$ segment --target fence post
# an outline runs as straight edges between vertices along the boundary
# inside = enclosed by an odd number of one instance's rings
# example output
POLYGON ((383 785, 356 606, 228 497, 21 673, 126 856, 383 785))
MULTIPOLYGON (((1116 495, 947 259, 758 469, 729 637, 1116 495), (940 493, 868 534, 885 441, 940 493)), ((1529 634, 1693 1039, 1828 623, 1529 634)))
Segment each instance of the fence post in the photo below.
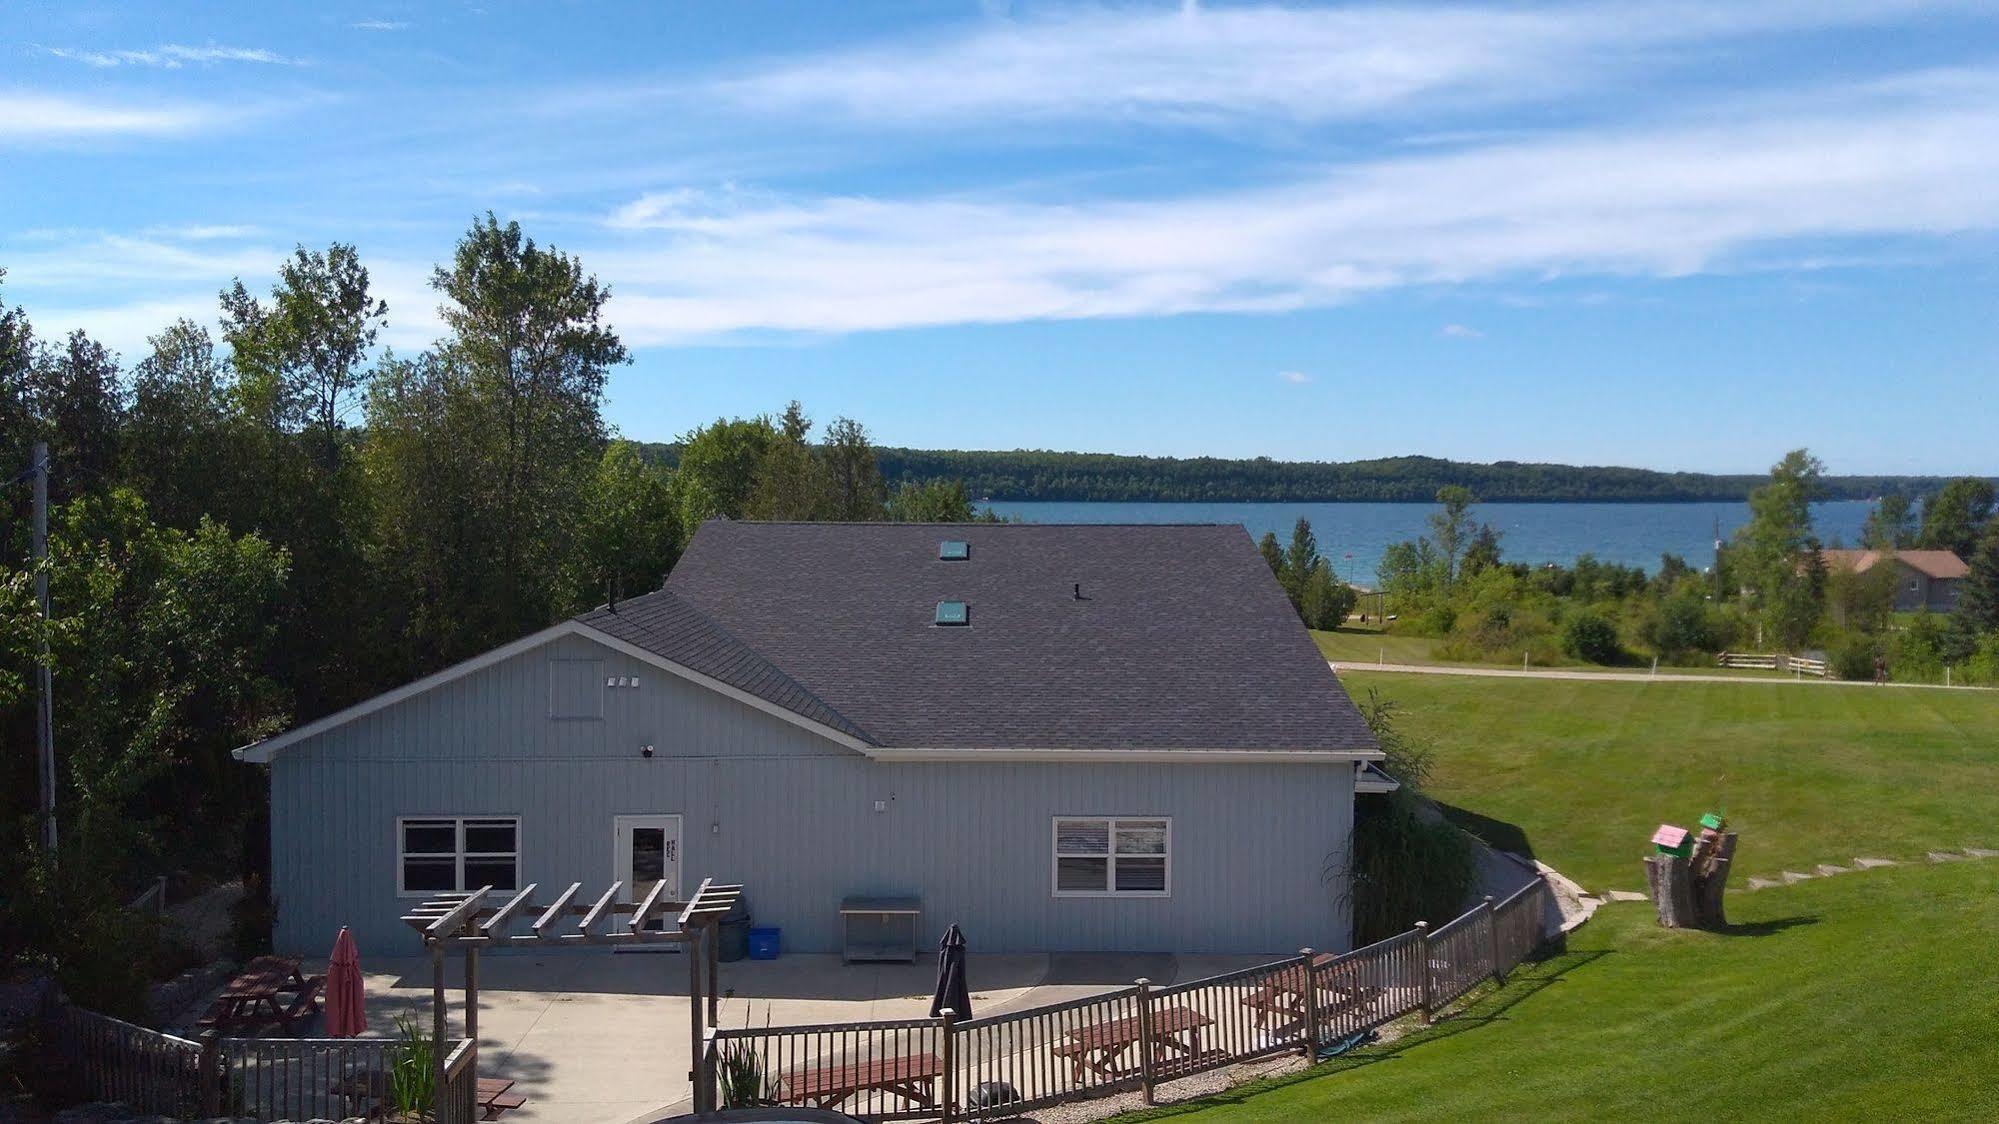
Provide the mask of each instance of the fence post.
POLYGON ((1491 895, 1484 895, 1482 907, 1486 915, 1489 937, 1489 950, 1491 974, 1502 986, 1505 982, 1505 972, 1502 966, 1500 937, 1496 912, 1494 906, 1495 898, 1491 895))
POLYGON ((1422 1022, 1427 1025, 1432 1021, 1432 984, 1431 980, 1429 924, 1425 921, 1417 921, 1415 925, 1417 936, 1417 962, 1419 982, 1419 1009, 1422 1022))
POLYGON ((219 1041, 220 1031, 211 1028, 199 1034, 200 1050, 197 1063, 197 1077, 200 1111, 205 1118, 220 1117, 222 1098, 219 1041))
POLYGON ((955 1065, 954 1034, 955 1010, 949 1007, 941 1008, 942 1064, 942 1092, 940 1120, 947 1124, 954 1119, 957 1094, 955 1065))
POLYGON ((1320 1035, 1317 985, 1316 987, 1315 950, 1310 947, 1300 949, 1302 961, 1305 1032, 1304 1055, 1308 1063, 1315 1061, 1320 1035))
POLYGON ((1144 1102, 1148 1105, 1155 1105, 1155 1092, 1152 1023, 1152 1016, 1149 993, 1150 989, 1150 980, 1142 977, 1136 980, 1139 1029, 1139 1060, 1141 1084, 1144 1102))

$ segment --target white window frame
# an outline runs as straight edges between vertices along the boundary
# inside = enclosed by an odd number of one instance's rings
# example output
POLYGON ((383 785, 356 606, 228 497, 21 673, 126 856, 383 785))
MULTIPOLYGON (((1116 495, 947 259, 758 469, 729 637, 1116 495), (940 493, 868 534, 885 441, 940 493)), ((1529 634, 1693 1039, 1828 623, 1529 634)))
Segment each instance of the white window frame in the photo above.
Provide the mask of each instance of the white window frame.
POLYGON ((425 899, 441 893, 466 892, 479 888, 464 886, 466 859, 493 859, 510 857, 514 860, 516 889, 521 885, 524 860, 521 817, 514 814, 441 813, 400 816, 395 820, 397 892, 398 898, 425 899), (411 823, 453 821, 455 829, 454 870, 455 890, 409 890, 405 884, 406 860, 411 857, 443 858, 443 852, 423 852, 412 855, 406 851, 406 825, 411 823), (515 840, 513 852, 468 852, 465 843, 466 824, 471 821, 504 821, 513 824, 515 840))
MULTIPOLYGON (((1050 886, 1052 898, 1164 899, 1173 896, 1173 818, 1165 815, 1130 815, 1066 814, 1051 818, 1050 886), (1116 836, 1120 822, 1154 824, 1163 822, 1165 831, 1164 874, 1164 890, 1116 890, 1116 836), (1076 821, 1102 822, 1107 830, 1106 873, 1106 884, 1104 890, 1064 890, 1060 888, 1060 859, 1065 858, 1093 858, 1097 855, 1063 855, 1058 851, 1062 823, 1076 821)), ((1148 855, 1132 857, 1156 858, 1148 855)))

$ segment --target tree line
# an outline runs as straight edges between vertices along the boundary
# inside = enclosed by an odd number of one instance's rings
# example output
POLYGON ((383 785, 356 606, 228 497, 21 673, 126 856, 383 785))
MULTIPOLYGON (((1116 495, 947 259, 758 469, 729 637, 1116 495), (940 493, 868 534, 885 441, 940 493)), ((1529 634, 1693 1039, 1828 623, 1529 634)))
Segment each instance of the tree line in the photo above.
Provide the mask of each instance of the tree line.
POLYGON ((1582 556, 1571 566, 1508 563, 1499 532, 1476 519, 1474 493, 1452 485, 1439 490, 1429 535, 1386 548, 1376 575, 1400 631, 1438 638, 1437 654, 1450 659, 1615 664, 1653 656, 1669 663, 1699 663, 1728 648, 1825 654, 1838 674, 1856 679, 1884 671, 1900 679, 1937 680, 1953 667, 1958 680, 1999 682, 1999 523, 1993 482, 1972 476, 1946 481, 1917 503, 1905 493, 1886 494, 1869 513, 1859 546, 1884 552, 1919 549, 1950 551, 1969 564, 1953 612, 1894 613, 1898 567, 1885 562, 1863 570, 1828 558, 1843 543, 1822 541, 1813 525, 1812 506, 1830 496, 1822 463, 1802 448, 1786 454, 1748 497, 1751 519, 1719 550, 1715 567, 1703 571, 1668 553, 1654 572, 1582 556))
POLYGON ((352 245, 295 250, 264 293, 236 281, 221 291, 213 326, 186 319, 164 326, 129 364, 83 331, 42 339, 23 310, 0 301, 0 554, 0 732, 5 742, 0 962, 62 950, 89 969, 64 976, 114 1006, 134 993, 149 965, 124 940, 118 896, 153 872, 261 867, 263 783, 229 751, 504 643, 597 603, 658 588, 692 532, 707 518, 968 520, 977 517, 965 486, 949 479, 889 487, 865 427, 843 417, 818 432, 797 402, 776 416, 718 420, 683 436, 678 466, 662 466, 613 433, 602 414, 605 379, 629 354, 604 316, 609 291, 579 260, 488 214, 475 221, 432 276, 445 334, 413 355, 377 345, 391 312, 352 245), (53 655, 61 865, 51 865, 37 844, 34 669, 44 644, 53 655), (49 444, 51 617, 44 623, 34 597, 27 474, 35 442, 49 444))
MULTIPOLYGON (((1429 503, 1443 486, 1465 487, 1489 502, 1742 502, 1763 480, 1762 476, 1653 471, 1633 468, 1502 462, 1482 464, 1413 456, 1339 462, 1309 462, 1251 459, 1146 457, 1072 452, 924 450, 890 447, 876 451, 882 474, 892 486, 958 479, 976 499, 1063 501, 1365 502, 1429 503)), ((1942 477, 1853 475, 1822 478, 1826 499, 1869 499, 1893 493, 1913 497, 1931 494, 1946 483, 1942 477)), ((670 464, 678 454, 673 444, 649 445, 648 454, 670 464)))

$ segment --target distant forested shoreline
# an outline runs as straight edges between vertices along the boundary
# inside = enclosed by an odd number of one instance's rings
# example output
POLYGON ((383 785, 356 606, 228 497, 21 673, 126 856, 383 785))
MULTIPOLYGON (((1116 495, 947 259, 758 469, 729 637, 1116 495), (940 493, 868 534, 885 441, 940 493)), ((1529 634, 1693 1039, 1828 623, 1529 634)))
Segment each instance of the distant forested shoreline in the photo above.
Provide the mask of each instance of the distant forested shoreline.
MULTIPOLYGON (((888 486, 960 479, 974 498, 1007 501, 1211 502, 1434 502, 1439 487, 1465 486, 1485 502, 1742 502, 1768 475, 1665 472, 1634 468, 1509 462, 1483 464, 1415 456, 1341 462, 1300 462, 1268 459, 1177 458, 1046 451, 972 451, 877 448, 877 464, 888 486)), ((1869 500, 1892 492, 1919 497, 1941 488, 1946 476, 1824 476, 1827 500, 1869 500)), ((651 443, 644 446, 646 457, 668 465, 678 462, 678 444, 651 443)))

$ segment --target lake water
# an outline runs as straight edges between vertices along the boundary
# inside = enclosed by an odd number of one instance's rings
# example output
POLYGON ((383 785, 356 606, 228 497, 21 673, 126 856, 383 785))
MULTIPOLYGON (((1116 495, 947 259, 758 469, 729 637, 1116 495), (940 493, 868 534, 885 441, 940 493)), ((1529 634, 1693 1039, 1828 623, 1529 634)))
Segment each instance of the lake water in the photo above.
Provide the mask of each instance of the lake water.
MULTIPOLYGON (((1500 531, 1503 556, 1510 561, 1571 563, 1583 554, 1656 572, 1662 552, 1679 554, 1697 569, 1711 563, 1716 525, 1725 539, 1749 519, 1746 503, 1483 503, 1474 507, 1474 518, 1500 531)), ((1036 523, 1240 523, 1256 538, 1271 530, 1286 544, 1295 521, 1302 516, 1311 521, 1321 553, 1333 561, 1343 578, 1372 586, 1381 554, 1388 545, 1428 534, 1427 518, 1436 505, 1389 503, 1170 503, 995 501, 985 505, 1000 515, 1036 523)), ((1871 505, 1865 501, 1838 501, 1815 507, 1815 531, 1827 543, 1855 544, 1871 505)))

